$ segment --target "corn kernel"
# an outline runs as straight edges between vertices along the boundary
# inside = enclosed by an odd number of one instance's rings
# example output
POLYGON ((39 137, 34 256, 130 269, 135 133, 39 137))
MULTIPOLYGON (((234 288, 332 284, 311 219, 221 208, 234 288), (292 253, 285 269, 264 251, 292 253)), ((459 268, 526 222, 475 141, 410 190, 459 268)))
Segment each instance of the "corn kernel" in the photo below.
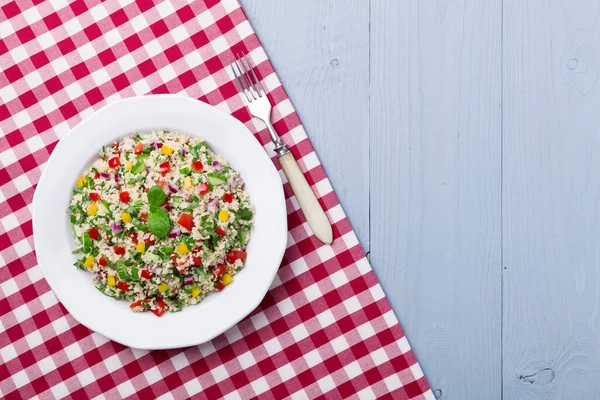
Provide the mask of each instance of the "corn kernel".
POLYGON ((169 155, 173 154, 173 149, 165 145, 164 144, 161 148, 161 152, 164 154, 169 155))
POLYGON ((221 278, 221 283, 222 281, 223 285, 227 285, 231 283, 233 280, 232 276, 228 273, 225 273, 221 278))
POLYGON ((132 163, 129 161, 128 160, 125 164, 125 170, 127 171, 131 171, 132 167, 132 163))
POLYGON ((191 189, 192 187, 192 182, 190 177, 185 177, 184 180, 184 187, 187 189, 191 189))
POLYGON ((94 264, 94 257, 90 255, 90 256, 87 257, 83 264, 84 264, 84 266, 88 268, 92 268, 94 264))
POLYGON ((145 250, 145 242, 143 241, 141 241, 137 243, 136 248, 136 252, 139 253, 143 253, 145 250))
POLYGON ((82 176, 83 177, 78 178, 76 182, 77 186, 79 187, 83 187, 84 183, 86 182, 86 178, 82 176))
POLYGON ((92 216, 96 215, 96 214, 98 210, 98 206, 94 203, 89 206, 87 214, 89 215, 87 216, 92 216))
POLYGON ((201 290, 198 286, 194 286, 191 291, 191 296, 195 298, 198 297, 201 292, 201 290))
POLYGON ((121 213, 121 217, 122 221, 126 223, 130 223, 132 220, 132 218, 130 214, 126 212, 125 213, 121 213))
POLYGON ((161 293, 165 293, 169 288, 168 284, 167 284, 163 282, 159 285, 158 284, 158 288, 161 293))
POLYGON ((107 282, 109 287, 114 287, 116 284, 115 276, 109 275, 107 277, 107 282))
POLYGON ((223 221, 227 221, 229 217, 229 214, 227 210, 221 210, 219 213, 219 220, 223 221))
POLYGON ((177 245, 177 251, 179 255, 183 255, 188 253, 189 251, 187 246, 185 243, 181 243, 177 245))

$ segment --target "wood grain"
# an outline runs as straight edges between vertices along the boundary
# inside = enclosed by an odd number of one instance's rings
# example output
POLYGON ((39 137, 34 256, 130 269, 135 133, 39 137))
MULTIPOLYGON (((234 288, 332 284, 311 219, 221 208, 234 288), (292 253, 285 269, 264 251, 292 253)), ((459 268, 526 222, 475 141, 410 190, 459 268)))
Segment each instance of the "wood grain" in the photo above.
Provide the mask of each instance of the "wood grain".
POLYGON ((258 35, 303 123, 309 137, 348 216, 364 250, 369 251, 369 36, 369 2, 364 0, 241 0, 242 5, 258 35))
POLYGON ((503 354, 504 396, 508 399, 600 399, 600 349, 599 330, 600 294, 599 290, 600 234, 600 146, 598 139, 600 88, 598 84, 600 39, 599 6, 597 1, 534 1, 504 0, 503 68, 504 72, 503 105, 503 190, 504 322, 503 354))
POLYGON ((371 261, 438 398, 449 399, 495 399, 501 396, 501 220, 500 216, 501 182, 501 0, 475 2, 463 1, 372 1, 370 42, 371 46, 371 261))

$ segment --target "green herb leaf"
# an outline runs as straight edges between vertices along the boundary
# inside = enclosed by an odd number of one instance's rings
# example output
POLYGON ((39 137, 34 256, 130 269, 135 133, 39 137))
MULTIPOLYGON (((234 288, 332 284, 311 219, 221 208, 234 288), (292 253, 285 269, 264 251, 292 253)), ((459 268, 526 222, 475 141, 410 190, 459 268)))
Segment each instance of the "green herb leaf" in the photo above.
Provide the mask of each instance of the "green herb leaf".
POLYGON ((90 254, 92 250, 92 240, 90 237, 88 232, 84 232, 83 237, 83 252, 86 254, 90 254))
POLYGON ((132 173, 135 174, 141 173, 141 172, 145 170, 145 164, 142 157, 142 159, 141 160, 138 156, 136 164, 132 167, 132 173))
POLYGON ((191 172, 190 168, 186 167, 179 169, 180 174, 184 175, 185 176, 189 175, 191 172))
MULTIPOLYGON (((165 239, 171 227, 171 222, 168 214, 163 208, 153 207, 148 217, 148 227, 151 232, 156 236, 161 239, 165 239)), ((160 188, 162 194, 164 194, 160 188)))
POLYGON ((155 185, 147 192, 148 202, 150 206, 159 207, 163 204, 166 198, 166 195, 163 190, 159 185, 155 185))
POLYGON ((117 261, 116 266, 117 273, 120 279, 127 280, 131 279, 128 273, 127 268, 125 264, 122 260, 118 260, 120 261, 117 261))
POLYGON ((237 215, 243 220, 248 221, 252 219, 252 211, 251 211, 247 208, 240 208, 237 215))
POLYGON ((108 212, 109 210, 110 212, 110 205, 107 201, 102 199, 101 202, 108 212))
POLYGON ((126 210, 127 212, 133 215, 137 215, 140 211, 142 207, 142 203, 143 204, 141 200, 135 200, 126 210))

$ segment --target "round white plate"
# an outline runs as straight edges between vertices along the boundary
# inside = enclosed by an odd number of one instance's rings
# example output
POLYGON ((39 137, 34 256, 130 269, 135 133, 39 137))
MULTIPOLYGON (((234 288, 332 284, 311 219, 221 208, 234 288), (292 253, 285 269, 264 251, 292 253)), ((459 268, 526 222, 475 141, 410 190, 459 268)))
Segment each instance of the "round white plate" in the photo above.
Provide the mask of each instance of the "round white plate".
POLYGON ((161 349, 187 347, 208 341, 232 327, 257 307, 271 285, 282 259, 287 240, 287 220, 285 202, 281 180, 277 171, 264 150, 248 129, 239 121, 211 106, 191 98, 173 95, 156 95, 126 99, 107 105, 79 124, 58 143, 47 164, 35 192, 33 203, 33 223, 35 247, 38 261, 46 279, 56 295, 73 317, 88 328, 124 345, 141 349, 161 349), (209 296, 198 305, 186 307, 180 313, 165 313, 160 319, 151 313, 136 313, 129 311, 129 302, 113 300, 96 290, 88 272, 79 270, 72 265, 78 257, 70 253, 76 248, 67 212, 75 182, 83 170, 93 162, 102 146, 135 132, 143 132, 157 129, 165 129, 202 137, 216 153, 222 154, 241 174, 255 209, 255 218, 245 266, 235 277, 234 282, 220 292, 209 296))

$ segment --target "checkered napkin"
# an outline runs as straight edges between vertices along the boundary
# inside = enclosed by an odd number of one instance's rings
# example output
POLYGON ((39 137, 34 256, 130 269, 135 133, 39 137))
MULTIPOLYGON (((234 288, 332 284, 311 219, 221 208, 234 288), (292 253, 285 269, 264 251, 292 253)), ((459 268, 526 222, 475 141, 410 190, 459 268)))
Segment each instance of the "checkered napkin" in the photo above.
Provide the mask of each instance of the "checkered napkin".
POLYGON ((358 398, 433 399, 430 389, 392 310, 364 254, 290 102, 237 0, 165 1, 154 5, 152 1, 41 1, 18 0, 0 6, 0 352, 0 395, 7 398, 59 398, 69 394, 81 398, 104 397, 224 398, 358 398), (249 54, 274 104, 274 126, 291 150, 332 221, 335 241, 331 247, 319 243, 311 233, 283 173, 289 228, 287 251, 278 274, 263 302, 249 317, 211 342, 196 347, 165 351, 139 351, 117 344, 77 323, 57 300, 38 268, 33 246, 30 204, 42 169, 59 138, 82 119, 109 102, 125 97, 155 93, 180 93, 201 100, 235 116, 249 127, 279 168, 269 136, 262 126, 256 127, 235 88, 227 63, 237 51, 249 54))

